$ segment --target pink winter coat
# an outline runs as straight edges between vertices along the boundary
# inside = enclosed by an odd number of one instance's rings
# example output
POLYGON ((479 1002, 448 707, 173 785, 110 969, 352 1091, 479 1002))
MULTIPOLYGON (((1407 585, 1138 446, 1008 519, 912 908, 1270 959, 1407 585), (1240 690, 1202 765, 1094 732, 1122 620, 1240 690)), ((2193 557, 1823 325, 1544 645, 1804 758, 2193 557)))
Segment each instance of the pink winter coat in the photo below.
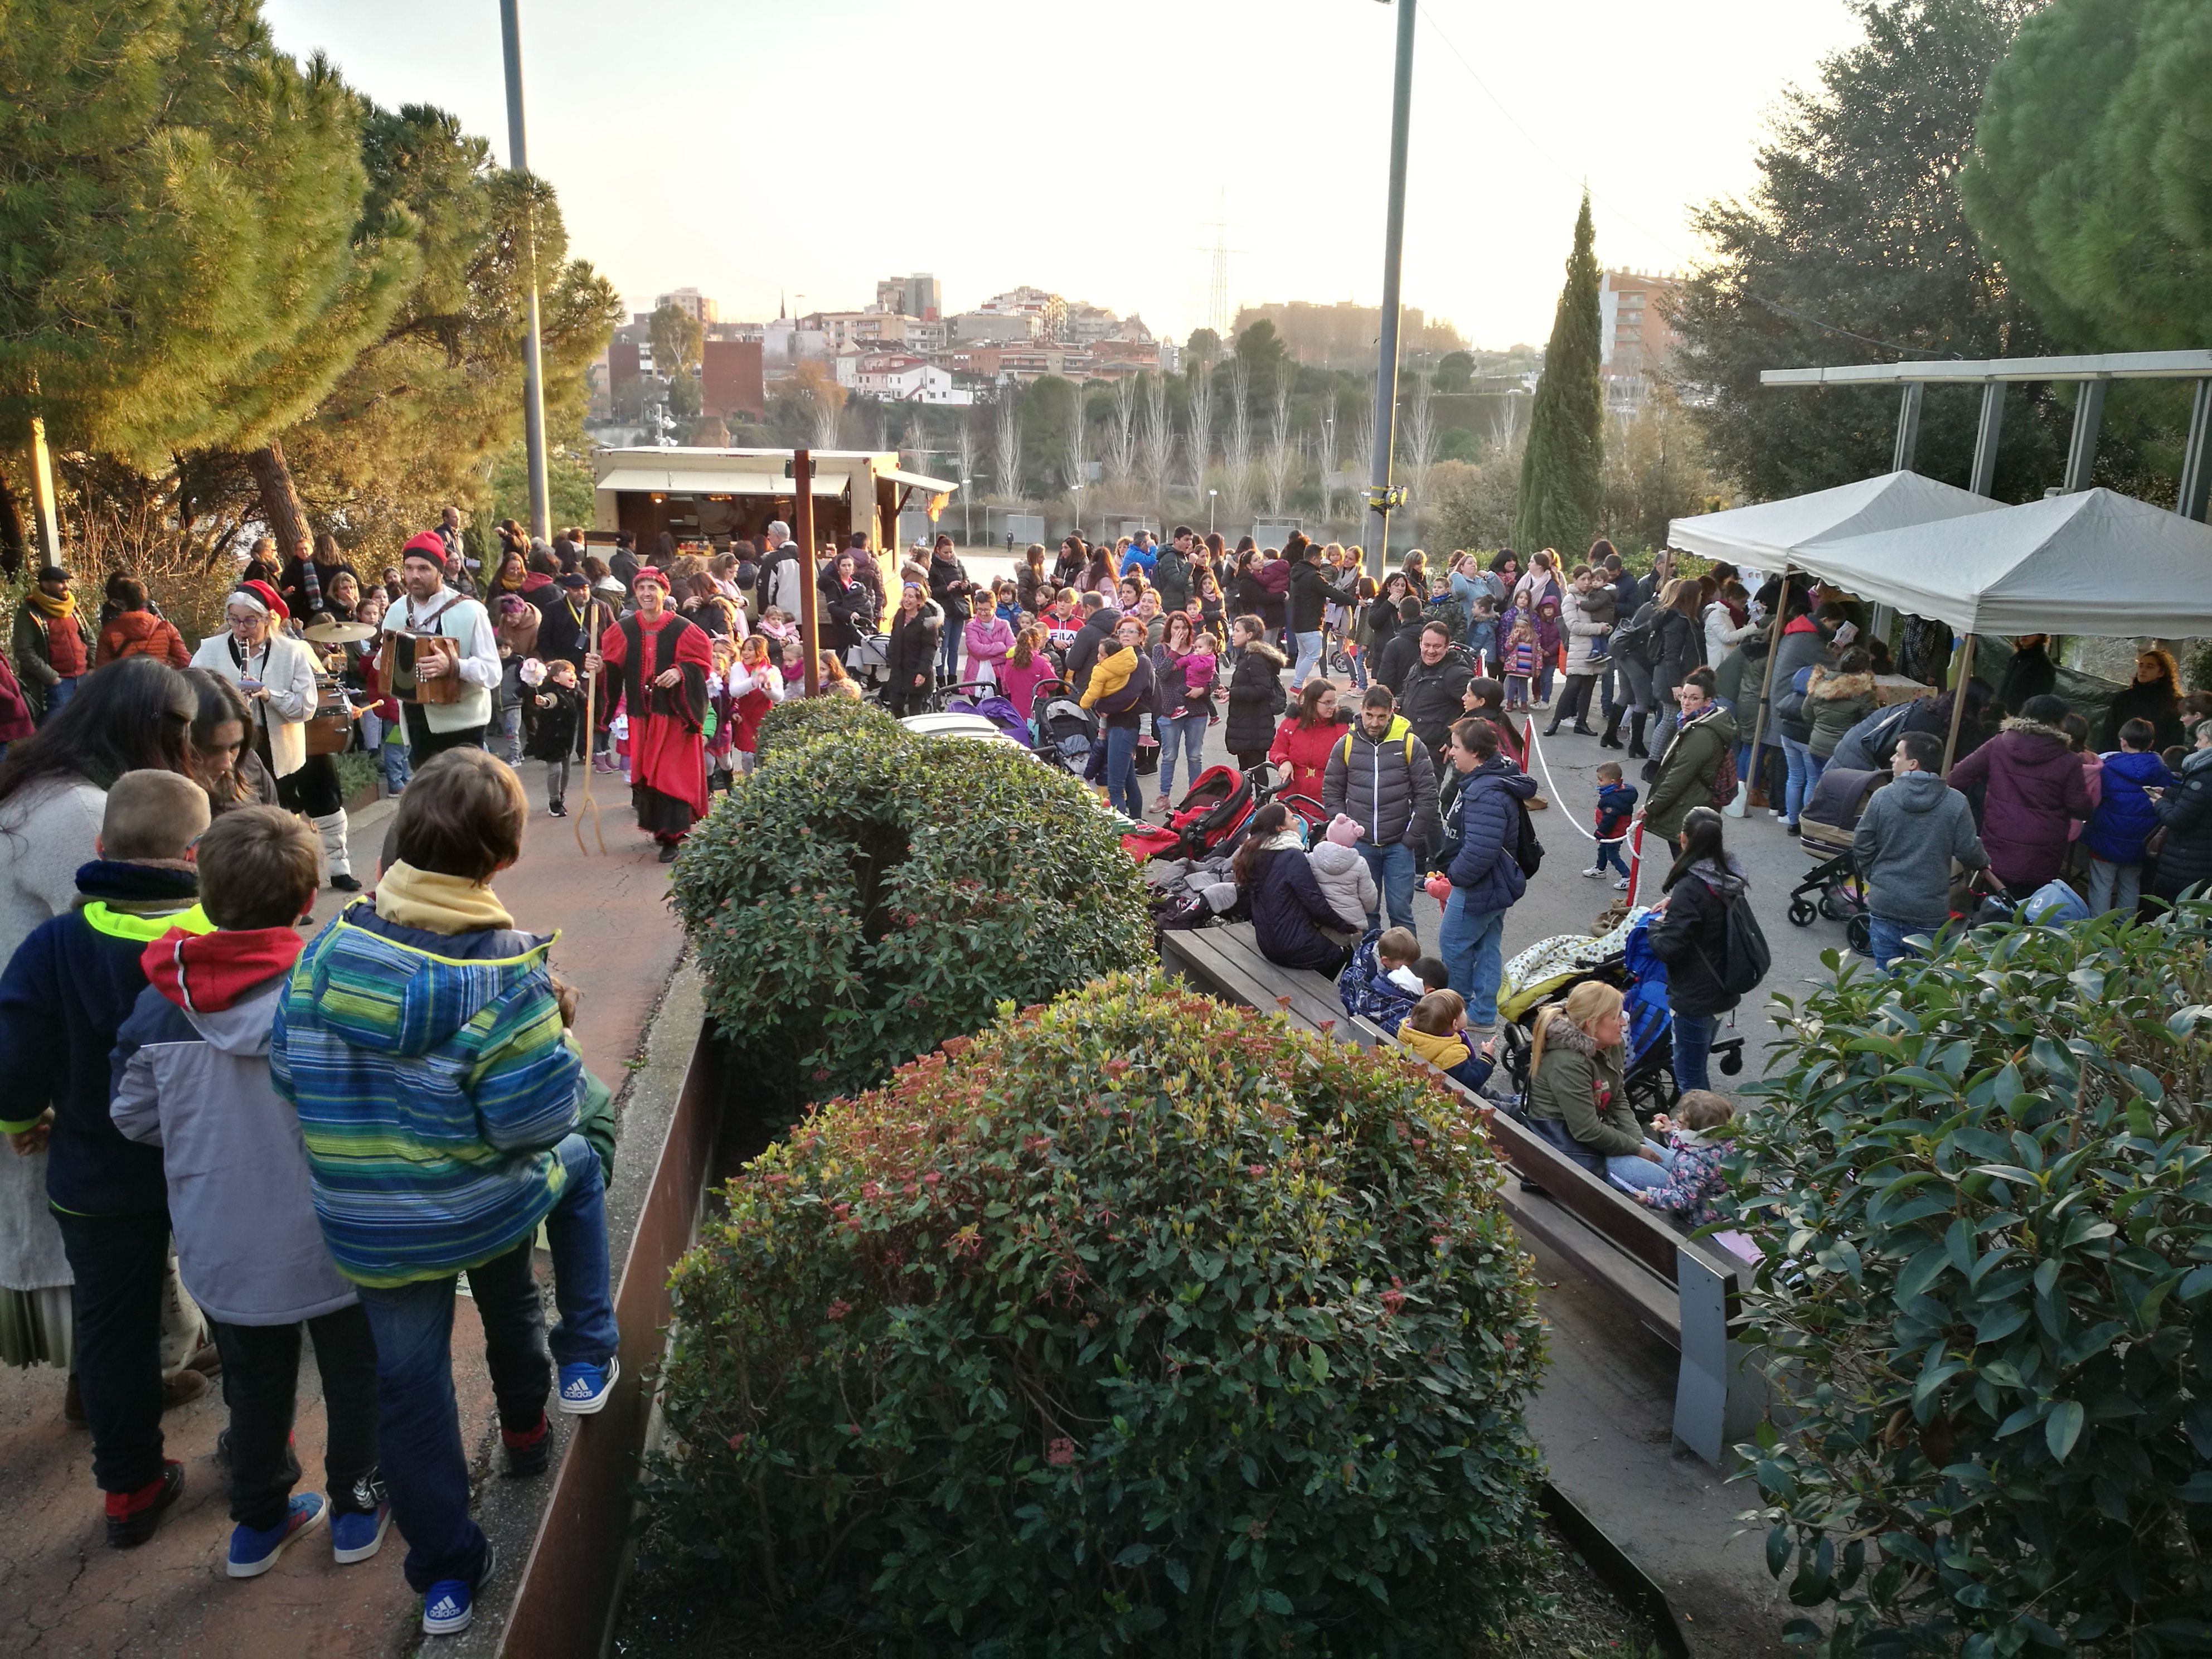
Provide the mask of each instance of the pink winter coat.
POLYGON ((994 678, 1016 642, 1010 625, 993 611, 973 616, 965 626, 963 638, 968 659, 963 678, 971 682, 980 678, 979 668, 988 665, 994 678))

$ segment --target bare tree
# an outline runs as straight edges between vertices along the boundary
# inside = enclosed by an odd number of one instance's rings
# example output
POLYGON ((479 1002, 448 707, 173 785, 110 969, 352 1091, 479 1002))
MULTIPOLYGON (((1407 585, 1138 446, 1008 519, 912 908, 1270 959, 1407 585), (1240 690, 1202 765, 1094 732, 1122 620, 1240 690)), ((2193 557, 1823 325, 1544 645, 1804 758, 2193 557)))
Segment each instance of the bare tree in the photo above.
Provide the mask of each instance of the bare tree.
POLYGON ((961 485, 963 512, 963 542, 972 542, 972 522, 970 509, 973 495, 972 483, 981 455, 981 444, 972 416, 963 416, 959 420, 956 431, 955 458, 961 485))
POLYGON ((1206 499, 1206 470, 1212 449, 1214 419, 1214 395, 1210 368, 1202 365, 1190 380, 1190 423, 1186 437, 1187 457, 1194 501, 1202 505, 1206 499))
POLYGON ((1249 395, 1249 372, 1241 359, 1232 368, 1229 434, 1224 454, 1225 469, 1224 495, 1232 521, 1245 522, 1250 507, 1252 477, 1252 435, 1249 395))
POLYGON ((1339 466, 1338 443, 1333 406, 1325 405, 1314 441, 1314 453, 1319 477, 1322 521, 1326 524, 1332 519, 1335 495, 1335 477, 1339 466))
POLYGON ((1413 507, 1417 515, 1424 507, 1423 495, 1428 476, 1437 457, 1437 439, 1432 404, 1433 389, 1431 377, 1425 374, 1416 375, 1410 411, 1401 449, 1406 465, 1407 482, 1413 507))
POLYGON ((1300 450, 1290 430, 1289 389, 1279 380, 1270 422, 1267 444, 1264 457, 1269 515, 1279 520, 1285 510, 1290 485, 1296 469, 1300 450))
POLYGON ((1087 424, 1079 402, 1066 432, 1062 460, 1066 486, 1071 492, 1079 492, 1086 482, 1089 460, 1087 424))
POLYGON ((1500 450, 1512 450, 1518 434, 1522 401, 1518 396, 1510 393, 1498 401, 1492 416, 1491 435, 1492 443, 1500 450))
POLYGON ((1141 438, 1143 472, 1153 499, 1164 516, 1170 472, 1173 461, 1174 434, 1168 410, 1164 380, 1157 374, 1147 376, 1141 438))
POLYGON ((1136 453, 1135 428, 1137 407, 1135 377, 1125 375, 1115 382, 1114 389, 1115 404, 1112 426, 1108 435, 1107 467, 1109 477, 1117 483, 1127 480, 1134 469, 1136 453))
POLYGON ((1021 499, 1022 432, 1012 387, 1001 393, 994 435, 994 458, 1000 495, 1007 500, 1021 499))

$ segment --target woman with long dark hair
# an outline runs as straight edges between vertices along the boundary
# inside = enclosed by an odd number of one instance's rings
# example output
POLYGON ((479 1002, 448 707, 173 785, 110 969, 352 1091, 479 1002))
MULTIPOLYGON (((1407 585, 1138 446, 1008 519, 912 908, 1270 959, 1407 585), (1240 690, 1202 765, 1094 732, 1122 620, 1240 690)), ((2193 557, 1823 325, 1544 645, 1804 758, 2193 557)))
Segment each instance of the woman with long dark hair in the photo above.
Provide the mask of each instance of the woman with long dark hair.
POLYGON ((1723 815, 1709 806, 1692 808, 1684 818, 1681 848, 1664 879, 1660 919, 1647 931, 1648 943, 1668 968, 1668 998, 1672 1019, 1673 1066, 1678 1089, 1710 1089, 1708 1060, 1718 1017, 1736 1006, 1741 996, 1726 990, 1722 975, 1727 963, 1729 909, 1735 903, 1747 902, 1748 879, 1740 861, 1724 849, 1723 815))
POLYGON ((276 786, 246 739, 253 716, 241 693, 230 682, 201 667, 181 670, 198 698, 198 709, 191 727, 194 775, 209 796, 211 814, 217 816, 240 805, 278 804, 276 786))
POLYGON ((2155 733, 2154 747, 2161 750, 2183 743, 2185 735, 2181 715, 2181 691, 2178 665, 2171 652, 2154 647, 2139 653, 2131 683, 2115 696, 2100 728, 2097 747, 2103 751, 2119 748, 2118 731, 2130 719, 2142 719, 2152 724, 2155 733))
POLYGON ((1351 948, 1322 930, 1342 925, 1312 871, 1303 839, 1291 823, 1288 807, 1273 800, 1258 809, 1231 863, 1232 879, 1249 902, 1261 954, 1279 966, 1311 969, 1334 979, 1350 958, 1351 948))

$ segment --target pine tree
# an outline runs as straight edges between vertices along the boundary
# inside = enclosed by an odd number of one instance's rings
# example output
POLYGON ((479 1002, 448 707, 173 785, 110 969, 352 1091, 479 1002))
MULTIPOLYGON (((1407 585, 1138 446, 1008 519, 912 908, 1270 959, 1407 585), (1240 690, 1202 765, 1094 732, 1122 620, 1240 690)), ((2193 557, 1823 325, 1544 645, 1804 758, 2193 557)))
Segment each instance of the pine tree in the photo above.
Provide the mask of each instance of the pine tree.
POLYGON ((1522 460, 1514 529, 1515 544, 1527 553, 1549 546, 1573 561, 1593 538, 1602 501, 1602 391, 1600 378, 1599 273, 1594 253, 1594 229, 1589 195, 1585 191, 1577 221, 1573 245, 1534 403, 1528 444, 1522 460))
POLYGON ((58 447, 105 450, 151 468, 181 449, 256 447, 314 405, 389 317, 414 270, 405 221, 364 216, 358 100, 319 59, 303 69, 272 48, 256 1, 123 0, 94 8, 58 0, 5 0, 0 6, 0 154, 8 156, 9 189, 0 192, 0 425, 14 430, 40 411, 58 447))

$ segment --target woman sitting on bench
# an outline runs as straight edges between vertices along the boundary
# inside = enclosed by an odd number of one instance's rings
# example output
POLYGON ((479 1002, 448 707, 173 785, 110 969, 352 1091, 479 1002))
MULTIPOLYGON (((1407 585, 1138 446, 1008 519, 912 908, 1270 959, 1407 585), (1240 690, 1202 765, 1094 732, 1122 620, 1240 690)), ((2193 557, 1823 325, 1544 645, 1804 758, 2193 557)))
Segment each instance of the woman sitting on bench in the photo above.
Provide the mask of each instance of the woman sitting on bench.
POLYGON ((1231 863, 1232 878, 1249 902, 1259 948, 1267 960, 1285 968, 1314 969, 1334 979, 1351 957, 1351 947, 1322 930, 1341 923, 1312 872, 1302 837, 1290 825, 1290 810, 1279 802, 1271 802, 1258 809, 1231 863))
POLYGON ((1667 1152, 1646 1138, 1626 1098, 1624 1080, 1624 1013, 1621 991, 1598 981, 1586 981, 1574 987, 1562 1004, 1547 1007, 1534 1027, 1527 1113, 1529 1127, 1584 1168, 1632 1186, 1657 1188, 1668 1182, 1667 1152))

